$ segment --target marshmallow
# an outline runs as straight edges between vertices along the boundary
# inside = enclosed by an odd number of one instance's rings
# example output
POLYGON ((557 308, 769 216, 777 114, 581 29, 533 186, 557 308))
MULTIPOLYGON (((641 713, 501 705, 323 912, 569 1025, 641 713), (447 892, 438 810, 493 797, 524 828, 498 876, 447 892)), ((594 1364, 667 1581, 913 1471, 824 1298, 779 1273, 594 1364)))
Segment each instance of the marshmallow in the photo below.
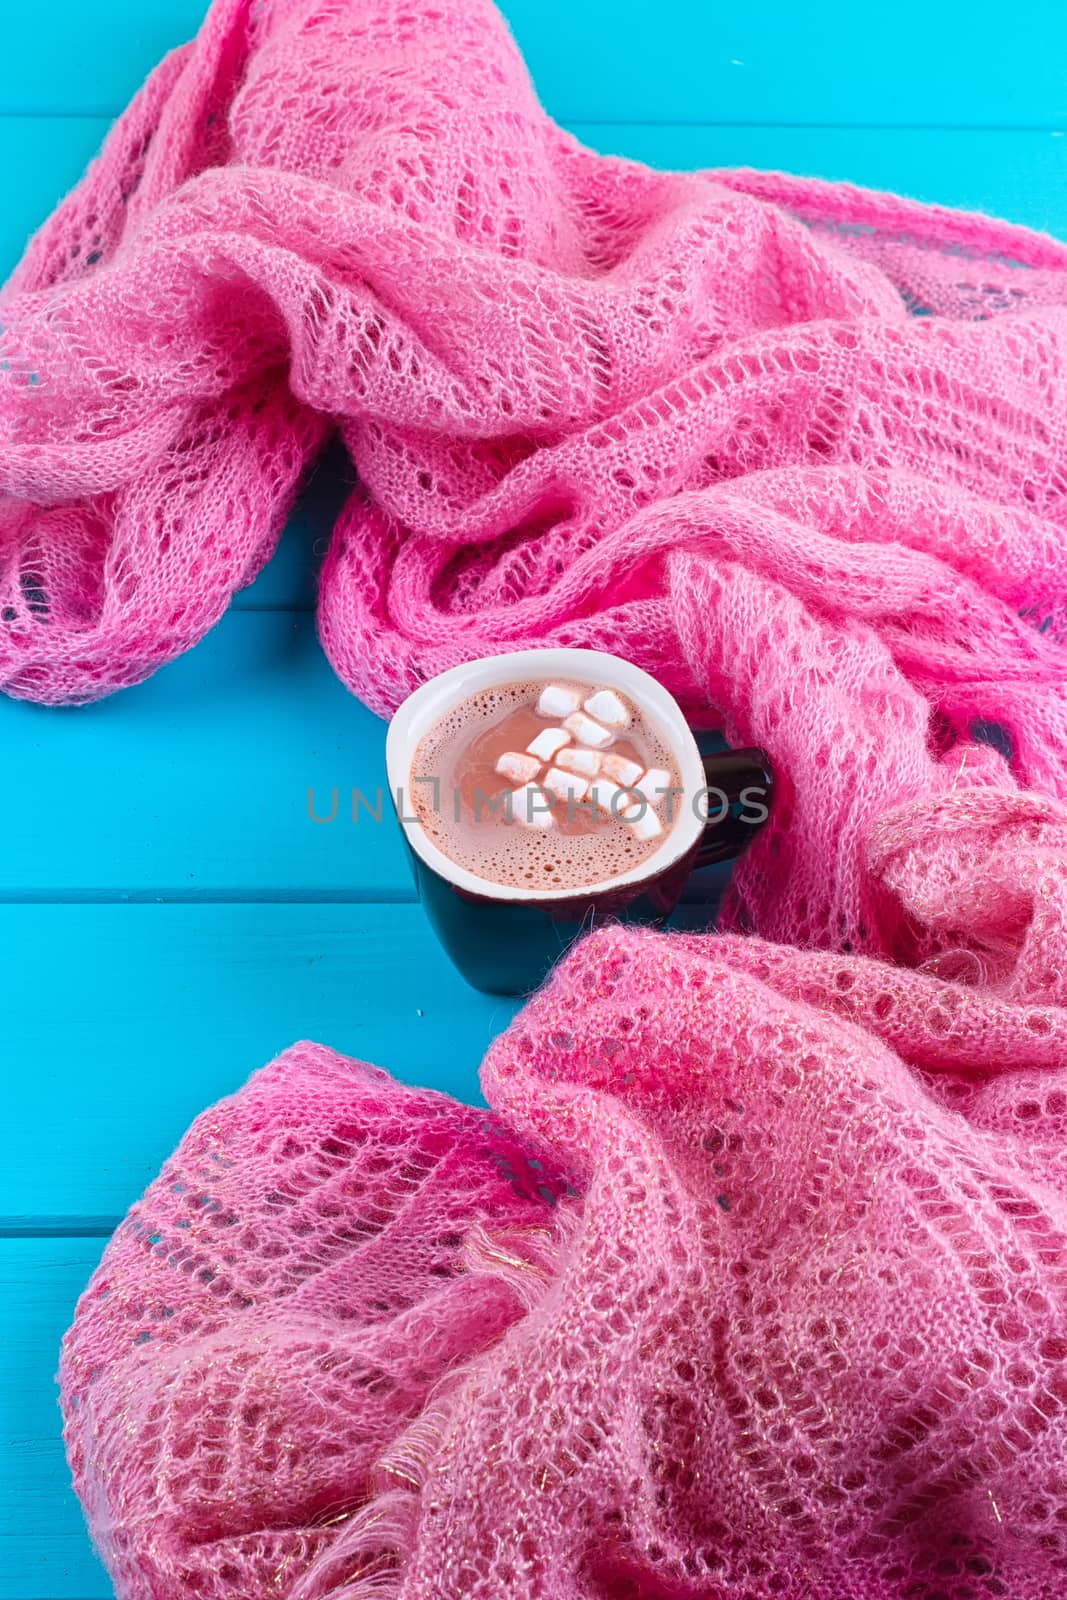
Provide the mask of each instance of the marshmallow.
POLYGON ((600 757, 600 769, 607 776, 626 788, 633 786, 641 775, 643 770, 639 764, 617 754, 608 753, 600 757))
POLYGON ((532 781, 537 775, 541 764, 534 756, 516 752, 506 752, 497 759, 495 770, 514 784, 520 784, 532 781))
POLYGON ((600 808, 616 818, 621 817, 623 808, 627 801, 625 790, 609 778, 598 778, 592 786, 590 792, 590 799, 600 808))
POLYGON ((585 700, 584 709, 604 725, 614 730, 620 730, 629 726, 631 719, 630 714, 624 702, 612 689, 601 689, 585 700))
POLYGON ((556 684, 550 684, 542 692, 537 704, 537 713, 542 716, 561 720, 577 710, 581 702, 581 692, 556 684))
POLYGON ((556 757, 556 765, 568 772, 575 773, 587 778, 594 778, 601 769, 602 760, 609 758, 602 758, 593 750, 582 748, 567 747, 560 750, 556 757))
POLYGON ((543 787, 562 799, 576 802, 583 801, 589 787, 588 780, 580 775, 568 772, 552 766, 543 778, 543 787))
POLYGON ((578 711, 564 719, 564 726, 580 744, 597 748, 602 748, 612 743, 614 737, 611 731, 588 716, 583 711, 578 711))
POLYGON ((642 841, 646 841, 660 835, 663 831, 662 825, 654 810, 649 807, 643 809, 637 808, 634 815, 635 808, 631 808, 631 815, 626 818, 627 824, 631 829, 635 837, 642 841))
POLYGON ((571 742, 570 734, 559 727, 545 729, 534 738, 527 747, 527 752, 538 758, 540 762, 551 762, 561 748, 571 742))
POLYGON ((553 826, 553 819, 550 807, 550 799, 543 787, 533 783, 528 783, 513 791, 512 804, 512 819, 524 826, 542 829, 553 826))
POLYGON ((666 792, 671 785, 670 773, 663 769, 652 768, 647 770, 640 779, 630 786, 640 792, 647 800, 650 806, 660 805, 667 797, 666 792))

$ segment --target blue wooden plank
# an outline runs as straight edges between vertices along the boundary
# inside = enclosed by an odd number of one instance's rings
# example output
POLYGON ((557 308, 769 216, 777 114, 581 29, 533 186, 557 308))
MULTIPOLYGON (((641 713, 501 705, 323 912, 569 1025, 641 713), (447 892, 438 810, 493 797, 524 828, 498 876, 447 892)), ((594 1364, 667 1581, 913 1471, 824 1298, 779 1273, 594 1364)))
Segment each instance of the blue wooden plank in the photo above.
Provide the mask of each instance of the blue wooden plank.
MULTIPOLYGON (((926 7, 918 21, 886 6, 801 6, 794 0, 766 0, 758 7, 718 7, 701 0, 670 0, 652 9, 639 0, 506 0, 503 6, 547 106, 558 119, 915 126, 1052 127, 1067 125, 1067 39, 1060 0, 1036 0, 1010 17, 991 0, 926 7)), ((50 8, 16 7, 6 17, 0 111, 116 114, 163 53, 195 33, 205 8, 201 0, 110 0, 105 21, 98 9, 60 0, 50 8)))
POLYGON ((231 612, 201 644, 143 684, 90 707, 55 710, 0 698, 0 745, 6 758, 0 794, 0 899, 23 898, 280 898, 413 899, 414 890, 398 827, 390 809, 384 762, 384 725, 343 688, 321 652, 312 616, 279 612, 231 612), (328 817, 334 787, 338 790, 337 819, 327 825, 310 820, 309 791, 320 817, 328 817), (381 824, 360 804, 352 821, 353 788, 381 807, 381 824))
POLYGON ((5 980, 5 1058, 15 1066, 7 1086, 5 1162, 0 1170, 0 1210, 10 1226, 38 1230, 57 1217, 111 1226, 141 1192, 195 1115, 296 1039, 310 1037, 389 1069, 398 1077, 477 1101, 477 1071, 490 1039, 509 1022, 519 1003, 475 994, 453 970, 417 906, 28 906, 0 908, 0 960, 5 980))
POLYGON ((107 1600, 113 1593, 106 1574, 92 1551, 79 1506, 72 1491, 63 1451, 54 1375, 60 1340, 72 1317, 75 1302, 100 1254, 100 1242, 51 1240, 0 1241, 0 1341, 4 1350, 3 1391, 0 1395, 0 1600, 107 1600))
POLYGON ((759 6, 718 6, 703 0, 670 0, 652 8, 640 0, 583 0, 579 7, 561 0, 509 0, 504 6, 546 105, 559 120, 708 122, 746 124, 1029 127, 1067 124, 1067 42, 1059 0, 1038 0, 1004 27, 1004 12, 987 0, 968 5, 959 0, 926 8, 917 26, 893 6, 801 5, 795 0, 763 0, 759 6))

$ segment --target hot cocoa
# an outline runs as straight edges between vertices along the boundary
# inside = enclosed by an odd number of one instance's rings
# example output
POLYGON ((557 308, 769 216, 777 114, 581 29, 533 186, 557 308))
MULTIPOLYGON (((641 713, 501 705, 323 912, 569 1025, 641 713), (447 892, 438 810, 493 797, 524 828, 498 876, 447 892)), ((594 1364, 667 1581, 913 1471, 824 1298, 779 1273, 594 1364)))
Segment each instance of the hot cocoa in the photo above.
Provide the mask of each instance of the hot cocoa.
POLYGON ((629 697, 604 684, 538 680, 489 688, 456 705, 420 742, 412 763, 409 805, 437 847, 454 862, 491 883, 527 888, 576 889, 607 882, 641 864, 660 848, 680 812, 679 764, 661 735, 629 697))

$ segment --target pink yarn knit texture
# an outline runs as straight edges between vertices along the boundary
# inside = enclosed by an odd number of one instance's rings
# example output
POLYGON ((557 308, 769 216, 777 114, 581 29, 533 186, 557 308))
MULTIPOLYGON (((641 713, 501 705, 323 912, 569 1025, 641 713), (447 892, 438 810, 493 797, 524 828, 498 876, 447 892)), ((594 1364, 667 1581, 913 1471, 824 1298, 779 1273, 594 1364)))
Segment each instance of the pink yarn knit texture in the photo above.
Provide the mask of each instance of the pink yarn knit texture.
POLYGON ((122 1600, 320 1600, 1062 1600, 1067 1578, 1067 1009, 1002 999, 864 958, 791 951, 753 939, 610 931, 592 934, 491 1049, 482 1076, 492 1113, 459 1106, 311 1045, 297 1045, 197 1122, 108 1248, 64 1348, 63 1390, 74 1479, 122 1600))
POLYGON ((320 627, 326 649, 346 684, 381 713, 434 671, 505 648, 550 643, 606 647, 653 671, 699 721, 721 724, 734 742, 766 746, 783 778, 778 815, 739 876, 730 919, 772 937, 900 956, 915 938, 867 855, 886 811, 913 805, 919 854, 931 799, 959 855, 1044 827, 999 761, 967 754, 975 720, 1009 730, 1017 782, 1063 799, 1067 724, 1061 632, 1067 571, 1067 247, 1014 227, 837 186, 748 173, 668 174, 590 153, 546 119, 502 21, 486 0, 217 0, 197 42, 164 61, 118 125, 88 176, 33 242, 0 305, 0 681, 9 693, 54 702, 86 700, 141 678, 199 638, 270 554, 304 469, 336 422, 360 475, 321 574, 320 627), (984 817, 952 805, 977 784, 984 817))

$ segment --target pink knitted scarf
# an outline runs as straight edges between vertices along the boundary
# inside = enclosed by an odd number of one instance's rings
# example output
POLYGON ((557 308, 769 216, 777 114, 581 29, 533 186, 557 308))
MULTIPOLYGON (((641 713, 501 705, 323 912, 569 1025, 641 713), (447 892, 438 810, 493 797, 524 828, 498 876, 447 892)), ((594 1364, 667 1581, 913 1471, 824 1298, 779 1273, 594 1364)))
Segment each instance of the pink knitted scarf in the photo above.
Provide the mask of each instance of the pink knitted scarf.
POLYGON ((112 1241, 68 1336, 61 1373, 74 1478, 121 1600, 871 1600, 1063 1600, 1067 1572, 1067 1008, 1024 1004, 865 958, 793 951, 752 938, 607 932, 591 935, 491 1049, 482 1074, 491 1114, 408 1088, 317 1045, 297 1045, 198 1122, 112 1241))
MULTIPOLYGON (((510 38, 488 0, 218 0, 197 42, 164 61, 121 120, 88 176, 35 239, 0 304, 0 674, 7 692, 48 701, 84 701, 141 678, 201 637, 270 555, 303 471, 336 421, 361 479, 339 521, 321 579, 321 638, 340 675, 373 709, 387 713, 422 678, 464 659, 544 642, 606 647, 653 671, 702 721, 719 721, 737 744, 766 746, 786 781, 777 823, 739 879, 749 923, 767 936, 906 955, 958 930, 957 867, 971 892, 975 864, 1049 824, 1044 804, 1019 797, 1003 762, 967 754, 975 718, 1011 731, 1015 782, 1059 795, 1067 737, 1060 642, 1067 563, 1067 247, 1015 228, 850 189, 751 173, 669 175, 586 151, 543 115, 510 38)), ((996 953, 1036 883, 1029 849, 1011 895, 992 895, 988 941, 996 953)))
POLYGON ((380 712, 433 671, 494 650, 552 643, 607 647, 650 669, 702 720, 773 754, 782 803, 739 872, 725 922, 762 940, 596 936, 492 1050, 484 1073, 492 1116, 411 1092, 312 1045, 296 1048, 200 1123, 111 1245, 65 1347, 64 1397, 75 1478, 123 1599, 684 1600, 1060 1600, 1067 1591, 1067 1076, 1067 834, 1063 647, 1067 566, 1067 248, 1022 230, 846 188, 750 173, 668 175, 590 153, 547 121, 497 14, 481 0, 218 0, 198 40, 160 65, 81 184, 32 243, 0 306, 0 682, 12 695, 79 702, 140 679, 201 637, 269 556, 304 471, 334 423, 360 474, 321 575, 321 638, 343 680, 380 712))

